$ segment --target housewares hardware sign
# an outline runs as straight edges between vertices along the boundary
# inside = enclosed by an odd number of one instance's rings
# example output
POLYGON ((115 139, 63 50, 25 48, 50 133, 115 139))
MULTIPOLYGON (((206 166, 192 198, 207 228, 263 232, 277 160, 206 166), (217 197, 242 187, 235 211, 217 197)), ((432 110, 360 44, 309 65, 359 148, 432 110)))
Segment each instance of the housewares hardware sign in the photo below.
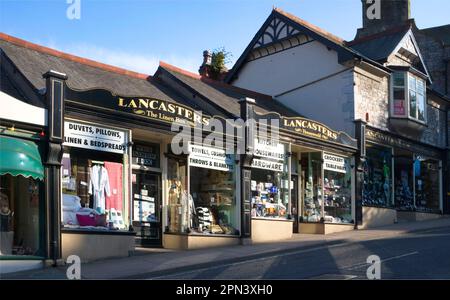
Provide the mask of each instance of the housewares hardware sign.
POLYGON ((81 123, 69 121, 65 120, 65 133, 63 146, 67 146, 109 152, 121 154, 125 153, 126 149, 126 133, 123 131, 81 123))
POLYGON ((285 149, 284 145, 271 140, 265 139, 255 139, 254 158, 251 165, 254 168, 268 170, 278 172, 283 172, 283 164, 285 157, 285 149))

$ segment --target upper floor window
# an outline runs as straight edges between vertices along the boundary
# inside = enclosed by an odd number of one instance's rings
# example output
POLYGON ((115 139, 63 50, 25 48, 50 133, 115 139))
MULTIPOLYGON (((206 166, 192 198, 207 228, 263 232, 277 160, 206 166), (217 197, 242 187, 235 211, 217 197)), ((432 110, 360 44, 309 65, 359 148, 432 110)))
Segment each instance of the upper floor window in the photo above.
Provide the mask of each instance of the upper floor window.
POLYGON ((392 77, 392 87, 393 91, 392 96, 393 101, 392 110, 393 116, 398 117, 411 118, 422 122, 426 122, 426 115, 425 111, 426 107, 426 83, 423 79, 407 72, 395 72, 392 77))

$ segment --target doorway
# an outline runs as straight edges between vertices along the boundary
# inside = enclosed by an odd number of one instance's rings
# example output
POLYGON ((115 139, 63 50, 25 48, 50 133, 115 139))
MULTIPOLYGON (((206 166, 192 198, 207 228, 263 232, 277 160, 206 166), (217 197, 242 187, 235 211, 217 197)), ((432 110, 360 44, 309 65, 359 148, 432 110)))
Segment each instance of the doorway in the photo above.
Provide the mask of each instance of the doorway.
POLYGON ((133 193, 133 226, 136 232, 136 244, 143 247, 157 247, 162 246, 162 226, 161 183, 161 174, 142 170, 133 170, 133 183, 132 187, 133 193))

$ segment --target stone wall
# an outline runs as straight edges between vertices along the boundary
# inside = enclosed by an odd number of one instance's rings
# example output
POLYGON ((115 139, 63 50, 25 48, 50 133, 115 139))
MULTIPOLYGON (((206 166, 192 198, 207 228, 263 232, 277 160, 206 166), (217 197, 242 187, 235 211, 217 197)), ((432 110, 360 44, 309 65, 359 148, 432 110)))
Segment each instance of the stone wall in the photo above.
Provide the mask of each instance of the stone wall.
POLYGON ((369 113, 369 120, 368 124, 377 128, 387 130, 389 114, 389 86, 387 77, 366 76, 363 72, 355 71, 354 73, 355 89, 355 119, 366 119, 366 113, 369 113))
POLYGON ((434 38, 423 34, 419 32, 415 32, 415 36, 418 44, 421 51, 422 56, 433 81, 433 88, 441 93, 445 93, 446 75, 446 68, 445 59, 447 54, 441 42, 434 38))

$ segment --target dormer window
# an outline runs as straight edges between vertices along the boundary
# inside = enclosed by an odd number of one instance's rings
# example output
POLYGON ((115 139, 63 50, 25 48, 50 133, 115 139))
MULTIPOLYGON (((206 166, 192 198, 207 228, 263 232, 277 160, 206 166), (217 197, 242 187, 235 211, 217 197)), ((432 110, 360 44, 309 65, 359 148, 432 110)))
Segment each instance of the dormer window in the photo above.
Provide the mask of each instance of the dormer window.
POLYGON ((415 75, 405 71, 401 72, 394 72, 392 78, 392 102, 391 115, 396 118, 407 118, 424 123, 426 122, 426 84, 425 80, 415 75))

